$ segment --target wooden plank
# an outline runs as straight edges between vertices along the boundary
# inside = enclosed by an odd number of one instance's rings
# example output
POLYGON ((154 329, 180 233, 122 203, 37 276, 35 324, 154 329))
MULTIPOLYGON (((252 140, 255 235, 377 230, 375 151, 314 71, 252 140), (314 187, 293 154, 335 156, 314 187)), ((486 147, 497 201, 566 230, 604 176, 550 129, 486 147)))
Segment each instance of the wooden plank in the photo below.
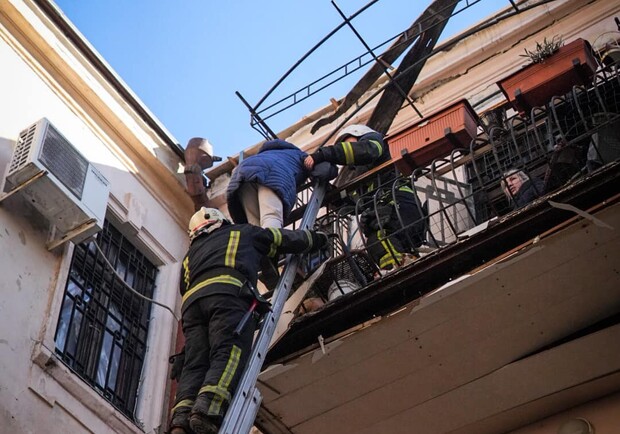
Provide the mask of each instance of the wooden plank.
MULTIPOLYGON (((616 374, 620 368, 620 354, 617 344, 620 340, 620 324, 607 329, 514 363, 449 393, 438 397, 389 419, 356 432, 360 434, 375 433, 408 434, 413 420, 418 431, 430 434, 450 432, 459 427, 484 418, 491 414, 497 414, 549 395, 561 392, 599 378, 616 374), (446 417, 438 417, 441 413, 446 417)), ((326 431, 308 431, 304 429, 295 429, 297 433, 326 431)))
MULTIPOLYGON (((452 431, 448 434, 495 434, 522 427, 532 424, 532 421, 540 421, 548 417, 552 418, 562 410, 567 409, 572 412, 578 412, 582 416, 588 412, 601 414, 605 412, 610 415, 614 414, 615 420, 608 420, 608 426, 620 426, 620 414, 618 410, 620 403, 620 371, 586 383, 579 384, 553 394, 544 396, 521 405, 467 425, 452 431), (576 407, 575 403, 586 403, 576 407)), ((562 414, 551 420, 547 419, 542 425, 552 426, 555 430, 561 423, 566 420, 567 414, 562 414)), ((544 428, 540 425, 541 433, 544 428)), ((555 434, 554 429, 550 432, 555 434)))
MULTIPOLYGON (((514 326, 501 331, 493 330, 488 338, 484 338, 485 330, 464 342, 465 346, 447 354, 441 354, 442 345, 436 341, 443 336, 447 337, 445 329, 433 339, 422 336, 417 347, 413 345, 392 350, 387 360, 376 359, 374 364, 352 368, 350 372, 343 375, 330 377, 328 381, 316 383, 304 390, 295 391, 286 397, 271 403, 269 407, 277 414, 286 415, 283 420, 289 427, 316 419, 312 426, 319 432, 330 432, 328 428, 334 420, 348 420, 352 431, 385 419, 444 394, 449 394, 455 389, 490 373, 523 356, 534 340, 539 338, 538 345, 549 343, 544 337, 558 333, 553 329, 561 328, 562 319, 593 317, 599 307, 611 299, 603 293, 610 288, 603 288, 598 298, 591 298, 595 312, 583 314, 593 306, 586 306, 587 298, 570 298, 555 309, 546 309, 546 313, 516 322, 514 326), (393 375, 393 371, 400 371, 401 374, 393 375), (315 423, 322 425, 319 430, 315 423)), ((612 307, 620 311, 620 303, 612 307)), ((443 347, 453 343, 451 338, 443 347)), ((578 328, 584 324, 574 324, 578 328)))
POLYGON ((304 281, 286 301, 279 319, 270 344, 270 347, 277 343, 286 332, 290 323, 294 318, 295 312, 301 304, 309 290, 318 277, 322 274, 328 262, 324 262, 307 280, 304 281))

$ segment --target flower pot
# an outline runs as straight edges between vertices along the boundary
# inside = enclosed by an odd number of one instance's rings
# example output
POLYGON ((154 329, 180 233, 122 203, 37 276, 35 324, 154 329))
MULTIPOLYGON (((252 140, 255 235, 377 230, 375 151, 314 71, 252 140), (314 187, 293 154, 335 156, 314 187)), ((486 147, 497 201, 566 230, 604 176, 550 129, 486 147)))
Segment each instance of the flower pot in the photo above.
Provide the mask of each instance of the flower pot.
POLYGON ((505 78, 497 83, 507 99, 515 109, 522 113, 530 111, 532 107, 544 105, 550 101, 553 96, 559 96, 569 92, 573 85, 582 84, 587 85, 591 83, 592 76, 597 68, 597 64, 591 47, 588 41, 580 38, 575 40, 568 44, 563 46, 554 54, 541 63, 531 64, 505 78))
POLYGON ((435 159, 448 156, 453 149, 460 148, 468 149, 471 141, 476 136, 479 118, 467 100, 460 100, 452 105, 430 116, 424 120, 406 128, 387 137, 389 148, 395 165, 403 174, 408 175, 416 168, 428 165, 435 159))

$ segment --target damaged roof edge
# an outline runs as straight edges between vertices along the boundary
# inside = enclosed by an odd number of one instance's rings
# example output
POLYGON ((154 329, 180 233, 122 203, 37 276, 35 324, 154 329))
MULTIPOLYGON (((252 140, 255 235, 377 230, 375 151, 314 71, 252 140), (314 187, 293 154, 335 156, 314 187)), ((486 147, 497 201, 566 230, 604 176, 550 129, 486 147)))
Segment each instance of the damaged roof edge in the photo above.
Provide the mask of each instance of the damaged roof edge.
POLYGON ((121 79, 107 62, 102 57, 89 43, 52 0, 32 0, 71 42, 126 101, 142 119, 171 149, 183 162, 184 160, 184 150, 172 135, 149 110, 131 90, 125 82, 121 79))
MULTIPOLYGON (((502 21, 513 17, 519 14, 542 6, 556 0, 539 0, 533 3, 529 0, 516 0, 516 4, 522 8, 515 11, 513 6, 509 4, 477 22, 472 26, 457 33, 438 44, 436 54, 443 51, 450 51, 457 44, 496 25, 502 21)), ((239 160, 241 153, 245 157, 256 154, 264 142, 262 140, 234 155, 230 156, 221 163, 205 172, 205 176, 212 181, 234 169, 239 160)), ((299 120, 278 133, 277 137, 287 140, 296 132, 318 121, 326 115, 334 112, 333 104, 327 104, 306 115, 299 120)), ((302 150, 310 149, 319 142, 321 138, 328 134, 324 130, 321 134, 317 131, 314 138, 301 145, 302 150)), ((383 74, 371 87, 375 89, 386 85, 390 79, 383 74)), ((341 96, 336 101, 341 102, 346 96, 341 96)))

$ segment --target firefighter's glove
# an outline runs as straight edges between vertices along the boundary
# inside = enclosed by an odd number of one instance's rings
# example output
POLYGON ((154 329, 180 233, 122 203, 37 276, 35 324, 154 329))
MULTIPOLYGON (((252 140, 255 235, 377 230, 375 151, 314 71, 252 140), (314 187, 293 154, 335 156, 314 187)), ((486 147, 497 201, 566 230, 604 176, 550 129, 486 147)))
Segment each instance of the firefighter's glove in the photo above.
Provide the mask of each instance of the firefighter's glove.
POLYGON ((360 223, 361 227, 365 232, 369 232, 377 229, 376 218, 374 212, 374 210, 370 209, 365 209, 361 214, 360 219, 360 223))
POLYGON ((311 173, 312 178, 320 181, 327 182, 335 178, 338 174, 338 169, 336 165, 328 162, 324 161, 316 164, 316 161, 311 173))
POLYGON ((391 219, 392 209, 390 206, 383 206, 379 205, 376 209, 372 208, 368 208, 362 212, 360 220, 362 228, 366 231, 375 231, 379 230, 389 223, 390 219, 391 219))
POLYGON ((319 231, 313 231, 312 234, 312 238, 313 246, 312 250, 315 251, 320 249, 327 245, 328 241, 328 236, 326 233, 319 231))
POLYGON ((325 157, 323 153, 323 149, 320 148, 310 155, 314 161, 314 163, 315 165, 323 162, 324 160, 325 162, 325 157))
POLYGON ((173 355, 169 357, 169 362, 172 366, 170 374, 170 380, 179 380, 183 369, 185 358, 185 346, 183 349, 178 353, 173 355))

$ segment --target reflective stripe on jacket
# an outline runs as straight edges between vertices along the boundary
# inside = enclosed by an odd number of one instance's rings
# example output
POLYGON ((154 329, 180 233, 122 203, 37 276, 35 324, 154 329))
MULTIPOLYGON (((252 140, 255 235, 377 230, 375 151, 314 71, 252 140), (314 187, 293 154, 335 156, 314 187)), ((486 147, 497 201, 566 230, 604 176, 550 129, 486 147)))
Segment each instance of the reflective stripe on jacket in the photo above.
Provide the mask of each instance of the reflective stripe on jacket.
POLYGON ((261 258, 265 256, 274 257, 280 253, 303 253, 315 249, 315 234, 306 230, 293 230, 270 228, 265 229, 247 224, 226 224, 209 234, 205 233, 194 239, 182 264, 180 288, 184 308, 197 298, 214 293, 240 295, 246 279, 255 288, 257 281, 261 258))

